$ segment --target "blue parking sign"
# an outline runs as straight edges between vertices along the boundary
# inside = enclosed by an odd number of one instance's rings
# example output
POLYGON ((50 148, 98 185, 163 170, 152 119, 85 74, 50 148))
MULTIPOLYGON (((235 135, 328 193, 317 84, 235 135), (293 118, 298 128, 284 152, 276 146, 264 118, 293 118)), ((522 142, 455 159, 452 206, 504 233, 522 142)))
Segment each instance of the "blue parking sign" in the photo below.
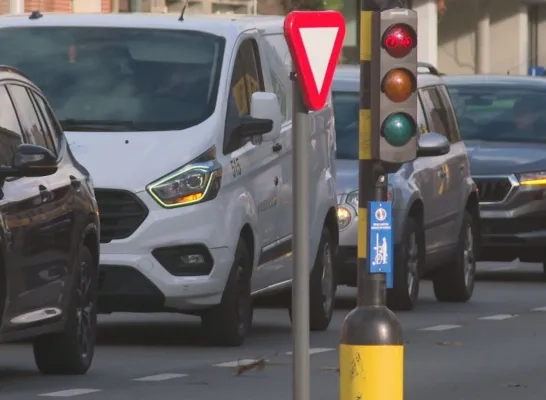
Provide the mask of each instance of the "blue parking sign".
POLYGON ((368 206, 369 214, 369 249, 368 253, 369 257, 370 273, 385 273, 387 288, 393 288, 393 241, 392 218, 392 207, 391 202, 369 202, 368 206))

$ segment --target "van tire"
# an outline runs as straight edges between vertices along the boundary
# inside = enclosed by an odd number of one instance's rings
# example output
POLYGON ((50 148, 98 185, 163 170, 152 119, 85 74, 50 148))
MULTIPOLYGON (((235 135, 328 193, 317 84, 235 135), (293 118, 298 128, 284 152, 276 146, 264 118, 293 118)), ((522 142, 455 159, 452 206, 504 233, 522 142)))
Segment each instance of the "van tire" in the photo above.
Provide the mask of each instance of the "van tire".
POLYGON ((86 373, 90 367, 93 360, 96 336, 97 316, 97 298, 98 268, 89 249, 82 244, 74 268, 74 278, 72 295, 66 313, 66 323, 63 332, 42 335, 35 338, 33 345, 35 360, 38 369, 45 374, 81 375, 86 373), (84 344, 79 337, 80 321, 88 321, 87 332, 87 348, 83 348, 84 344))
MULTIPOLYGON (((337 289, 337 279, 333 256, 334 247, 329 229, 324 227, 322 233, 315 260, 310 276, 310 284, 309 288, 310 296, 309 302, 310 326, 310 331, 327 331, 333 315, 336 291, 337 289)), ((292 306, 290 302, 288 309, 291 322, 292 320, 292 306)))
POLYGON ((449 262, 440 268, 433 276, 433 288, 436 299, 441 302, 467 302, 472 296, 474 288, 476 267, 476 257, 475 257, 477 233, 476 224, 471 214, 467 211, 465 211, 456 249, 455 253, 449 262))
POLYGON ((404 230, 401 242, 396 248, 394 263, 393 288, 387 290, 387 305, 389 309, 396 311, 409 311, 413 309, 417 303, 420 283, 420 274, 423 269, 424 263, 424 253, 425 251, 422 230, 420 233, 420 226, 412 216, 409 216, 405 223, 404 230))
POLYGON ((201 325, 207 344, 215 346, 237 347, 242 345, 248 332, 251 328, 253 316, 253 307, 251 293, 251 282, 252 264, 248 248, 244 240, 240 237, 236 250, 234 260, 222 297, 220 304, 204 312, 201 316, 201 325))

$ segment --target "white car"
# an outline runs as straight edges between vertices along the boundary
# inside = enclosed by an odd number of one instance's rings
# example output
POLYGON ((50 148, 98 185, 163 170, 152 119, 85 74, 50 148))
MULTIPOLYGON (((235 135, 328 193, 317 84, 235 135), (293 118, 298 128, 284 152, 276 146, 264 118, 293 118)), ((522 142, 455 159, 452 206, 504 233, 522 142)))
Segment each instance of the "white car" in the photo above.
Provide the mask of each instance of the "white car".
MULTIPOLYGON (((101 239, 99 308, 101 312, 177 312, 201 315, 205 335, 211 343, 240 346, 252 323, 252 297, 290 291, 293 274, 292 251, 292 164, 290 55, 283 35, 283 17, 185 17, 182 22, 174 15, 102 14, 36 14, 32 16, 0 17, 0 62, 17 67, 30 76, 49 99, 68 138, 73 154, 92 173, 101 218, 101 239)), ((325 330, 330 322, 336 285, 332 259, 338 245, 334 172, 335 135, 331 102, 324 109, 311 114, 309 142, 310 160, 310 246, 315 265, 310 267, 311 330, 325 330)))

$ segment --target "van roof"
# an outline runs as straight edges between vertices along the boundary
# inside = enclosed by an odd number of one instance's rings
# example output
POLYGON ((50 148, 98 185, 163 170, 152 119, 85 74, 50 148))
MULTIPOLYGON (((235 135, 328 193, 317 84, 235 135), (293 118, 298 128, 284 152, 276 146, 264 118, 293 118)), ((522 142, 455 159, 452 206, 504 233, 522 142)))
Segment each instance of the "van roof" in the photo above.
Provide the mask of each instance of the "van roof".
POLYGON ((230 15, 208 15, 190 14, 184 15, 184 21, 178 21, 179 13, 62 13, 52 13, 44 12, 40 18, 30 19, 30 14, 9 14, 0 16, 0 26, 4 28, 9 27, 31 27, 35 26, 46 27, 68 26, 75 27, 110 27, 160 29, 180 29, 206 32, 223 36, 237 36, 242 32, 252 29, 257 29, 273 33, 282 33, 284 16, 230 15))
MULTIPOLYGON (((336 69, 334 76, 334 84, 333 82, 334 89, 341 90, 347 90, 351 91, 350 87, 355 87, 355 91, 359 91, 359 86, 354 86, 355 82, 359 82, 360 74, 360 65, 339 65, 336 69)), ((432 74, 426 73, 417 73, 417 83, 418 87, 423 87, 433 85, 442 84, 443 82, 442 78, 432 74)))

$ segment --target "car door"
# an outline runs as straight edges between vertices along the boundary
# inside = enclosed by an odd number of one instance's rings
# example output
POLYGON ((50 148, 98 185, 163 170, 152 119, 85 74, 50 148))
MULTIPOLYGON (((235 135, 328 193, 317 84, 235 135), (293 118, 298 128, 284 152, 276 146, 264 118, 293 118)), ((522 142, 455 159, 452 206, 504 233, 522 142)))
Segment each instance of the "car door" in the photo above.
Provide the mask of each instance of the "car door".
MULTIPOLYGON (((44 270, 43 256, 38 232, 41 226, 40 215, 44 212, 43 193, 40 188, 44 186, 43 178, 35 177, 9 177, 4 180, 0 194, 0 206, 1 218, 0 222, 3 226, 6 253, 4 259, 6 271, 6 279, 8 284, 7 299, 4 312, 5 320, 11 320, 31 311, 45 308, 52 305, 49 298, 43 296, 43 288, 47 285, 47 281, 42 278, 41 274, 44 270)), ((27 142, 10 96, 5 85, 0 85, 0 165, 12 165, 14 153, 18 145, 27 142)), ((14 326, 8 325, 3 327, 4 332, 14 326)))
MULTIPOLYGON (((35 280, 36 284, 37 299, 51 306, 61 306, 63 287, 67 282, 68 274, 68 266, 67 262, 71 243, 73 239, 70 234, 72 222, 70 208, 70 181, 67 176, 63 176, 63 165, 61 161, 58 170, 55 174, 41 178, 40 190, 42 203, 39 212, 32 217, 36 227, 33 232, 31 245, 32 261, 26 268, 25 272, 29 279, 35 280)), ((45 132, 35 105, 28 87, 16 84, 9 84, 8 89, 16 109, 26 142, 48 148, 56 155, 56 150, 53 145, 51 137, 45 132)))
MULTIPOLYGON (((283 249, 278 242, 278 184, 280 173, 280 167, 277 154, 272 149, 271 143, 252 142, 244 139, 235 148, 229 149, 230 164, 228 168, 229 173, 225 183, 238 181, 236 185, 246 185, 256 205, 257 224, 256 229, 260 251, 258 261, 258 267, 254 272, 252 278, 252 291, 259 290, 275 283, 276 277, 275 271, 279 268, 279 259, 283 249)), ((257 43, 251 36, 242 41, 239 48, 234 61, 230 90, 231 94, 228 106, 226 121, 226 136, 225 141, 233 141, 229 138, 241 116, 250 114, 250 101, 253 92, 264 90, 263 74, 260 68, 260 56, 257 43)))
MULTIPOLYGON (((431 169, 436 173, 430 178, 434 180, 434 193, 431 193, 432 198, 428 199, 429 205, 425 204, 425 208, 430 206, 431 214, 431 220, 428 226, 427 236, 432 236, 434 242, 431 250, 439 250, 448 247, 453 241, 454 231, 460 206, 458 200, 460 186, 454 181, 453 170, 458 168, 457 163, 457 150, 452 148, 447 154, 435 157, 430 157, 431 169)), ((446 137, 451 143, 452 139, 447 117, 446 109, 441 99, 438 86, 430 86, 421 90, 421 96, 430 131, 438 133, 446 137)))

